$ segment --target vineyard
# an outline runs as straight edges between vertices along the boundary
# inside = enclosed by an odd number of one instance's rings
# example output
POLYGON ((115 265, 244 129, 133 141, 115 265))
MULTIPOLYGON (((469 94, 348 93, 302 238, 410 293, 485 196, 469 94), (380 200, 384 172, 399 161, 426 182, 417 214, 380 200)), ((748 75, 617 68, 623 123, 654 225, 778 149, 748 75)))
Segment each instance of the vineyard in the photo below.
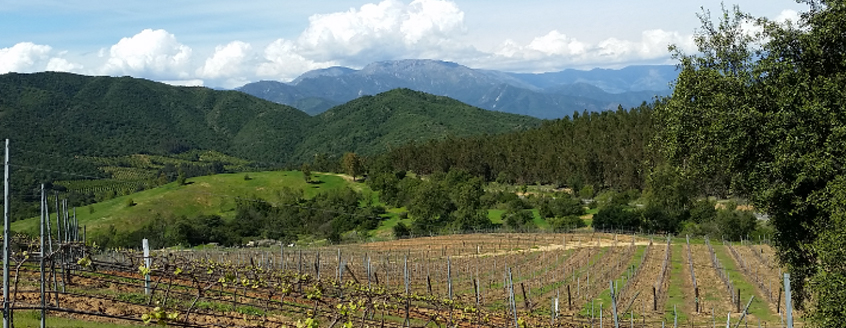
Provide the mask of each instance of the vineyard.
POLYGON ((765 244, 722 244, 662 236, 642 236, 586 232, 563 234, 478 234, 443 236, 320 248, 281 247, 176 251, 98 250, 84 244, 79 236, 65 231, 61 238, 51 239, 44 255, 44 276, 40 275, 40 241, 19 236, 14 239, 12 307, 17 311, 46 309, 47 315, 119 323, 155 323, 185 327, 336 327, 343 326, 368 327, 416 327, 613 326, 615 318, 625 325, 656 327, 663 325, 711 327, 715 322, 724 324, 729 316, 733 326, 742 317, 747 324, 780 327, 784 305, 780 278, 771 247, 765 244), (754 296, 745 316, 741 307, 754 296), (42 298, 39 287, 46 289, 42 298))

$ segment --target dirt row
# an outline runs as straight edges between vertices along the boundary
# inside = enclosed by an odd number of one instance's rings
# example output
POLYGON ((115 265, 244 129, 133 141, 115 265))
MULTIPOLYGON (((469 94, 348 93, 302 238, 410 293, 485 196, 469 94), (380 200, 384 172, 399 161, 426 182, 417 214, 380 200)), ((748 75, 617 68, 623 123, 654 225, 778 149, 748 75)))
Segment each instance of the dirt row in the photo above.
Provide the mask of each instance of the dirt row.
POLYGON ((655 243, 650 246, 644 263, 640 264, 643 267, 639 269, 638 274, 630 281, 627 289, 620 299, 622 304, 626 304, 630 303, 633 297, 637 295, 636 303, 632 305, 639 313, 653 312, 653 304, 656 303, 659 309, 663 309, 663 303, 657 303, 653 293, 653 289, 657 273, 660 269, 667 249, 659 243, 655 243))
MULTIPOLYGON (((755 286, 757 294, 761 296, 768 304, 771 312, 776 313, 784 307, 783 297, 780 293, 782 288, 782 280, 779 274, 779 269, 761 262, 762 261, 753 253, 760 250, 744 246, 734 246, 735 250, 745 263, 749 271, 743 273, 746 280, 755 286)), ((738 269, 741 265, 737 263, 738 269)))

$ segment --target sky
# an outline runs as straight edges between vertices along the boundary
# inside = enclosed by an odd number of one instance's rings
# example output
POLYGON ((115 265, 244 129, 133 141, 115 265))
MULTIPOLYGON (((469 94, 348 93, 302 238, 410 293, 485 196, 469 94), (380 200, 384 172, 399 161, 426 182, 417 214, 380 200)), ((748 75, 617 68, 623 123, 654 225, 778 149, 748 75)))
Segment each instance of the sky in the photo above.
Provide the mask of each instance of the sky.
MULTIPOLYGON (((260 80, 290 81, 306 71, 334 66, 344 66, 358 69, 372 62, 401 59, 433 59, 451 61, 474 68, 521 72, 548 72, 566 69, 617 68, 638 64, 672 64, 667 46, 674 43, 689 53, 694 51, 693 35, 700 24, 696 14, 705 9, 718 16, 721 6, 720 0, 522 0, 318 0, 253 0, 249 1, 189 0, 172 1, 32 0, 0 0, 0 73, 15 72, 63 71, 89 75, 132 76, 174 84, 232 88, 260 80)), ((726 0, 726 6, 737 5, 747 13, 778 20, 795 19, 806 7, 789 0, 726 0)))

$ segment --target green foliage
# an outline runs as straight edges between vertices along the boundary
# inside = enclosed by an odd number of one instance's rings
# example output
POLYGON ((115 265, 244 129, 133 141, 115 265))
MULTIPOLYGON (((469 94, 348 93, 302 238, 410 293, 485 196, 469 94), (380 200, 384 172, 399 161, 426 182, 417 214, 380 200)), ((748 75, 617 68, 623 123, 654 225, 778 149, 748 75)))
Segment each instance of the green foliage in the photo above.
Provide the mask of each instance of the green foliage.
POLYGON ((178 176, 176 181, 177 183, 177 184, 181 186, 186 184, 186 174, 184 170, 180 169, 178 172, 178 176))
POLYGON ((622 206, 616 205, 602 207, 593 217, 592 225, 595 229, 600 230, 620 229, 627 230, 636 230, 641 226, 640 213, 637 211, 630 210, 622 206))
POLYGON ((668 212, 669 215, 676 216, 680 216, 684 211, 688 210, 693 201, 696 191, 694 184, 690 180, 683 176, 679 168, 664 164, 653 170, 648 179, 647 183, 646 198, 650 205, 668 212))
POLYGON ((629 206, 629 203, 635 200, 639 195, 638 190, 630 190, 626 192, 618 192, 614 190, 606 190, 597 195, 592 203, 592 204, 596 204, 597 208, 602 208, 612 206, 629 206))
POLYGON ((416 190, 414 195, 407 206, 409 213, 414 219, 413 228, 416 234, 420 235, 424 235, 432 232, 436 232, 445 227, 449 221, 450 215, 456 208, 455 204, 450 200, 448 191, 440 184, 432 181, 423 181, 416 190))
POLYGON ((584 199, 589 199, 593 198, 594 194, 594 189, 592 185, 587 185, 585 186, 579 190, 579 196, 584 199))
POLYGON ((348 152, 354 152, 362 156, 370 156, 379 154, 389 149, 405 145, 412 141, 417 142, 485 134, 491 135, 523 130, 538 126, 541 120, 530 117, 485 110, 470 106, 453 99, 405 89, 396 89, 373 96, 364 96, 333 108, 314 117, 308 135, 303 138, 296 155, 296 159, 307 160, 315 153, 322 153, 338 155, 348 152))
MULTIPOLYGON (((11 183, 22 192, 13 194, 12 220, 39 215, 38 200, 23 195, 37 194, 38 185, 43 182, 75 180, 80 176, 111 178, 126 182, 119 191, 106 197, 106 192, 89 197, 87 202, 72 205, 81 206, 91 202, 176 181, 183 182, 177 170, 185 169, 185 179, 208 174, 195 174, 174 162, 162 172, 134 169, 141 167, 122 160, 106 165, 87 160, 91 158, 126 158, 138 154, 178 157, 181 161, 210 163, 227 161, 234 156, 258 163, 264 168, 294 167, 305 162, 311 162, 313 171, 339 172, 339 156, 345 152, 373 155, 394 146, 454 136, 465 136, 519 131, 539 125, 540 119, 489 111, 471 107, 451 99, 405 90, 396 90, 359 99, 314 118, 294 108, 262 100, 237 91, 223 91, 194 87, 176 87, 147 80, 127 77, 91 77, 65 73, 46 72, 31 74, 7 73, 0 76, 0 135, 13 136, 12 149, 27 149, 31 152, 14 154, 17 165, 48 170, 17 170, 11 183), (217 157, 206 156, 203 151, 216 151, 217 157), (71 172, 76 175, 67 175, 59 172, 71 172)), ((216 164, 211 170, 218 174, 224 171, 222 166, 216 164)))
POLYGON ((536 207, 538 208, 539 214, 542 218, 551 218, 556 217, 560 218, 568 216, 578 216, 584 214, 583 206, 580 200, 571 197, 565 194, 558 194, 555 198, 547 197, 539 197, 534 202, 536 207))
MULTIPOLYGON (((846 168, 841 163, 846 154, 846 118, 842 114, 846 109, 846 51, 841 51, 846 43, 846 8, 840 1, 806 1, 812 7, 797 24, 782 24, 750 17, 737 9, 723 12, 718 22, 712 22, 709 13, 701 14, 702 26, 695 38, 699 52, 690 56, 675 50, 681 70, 671 101, 656 110, 656 117, 663 128, 657 141, 670 163, 683 169, 683 174, 705 189, 729 189, 736 194, 749 195, 756 207, 768 213, 775 232, 774 241, 780 262, 787 265, 794 282, 794 304, 800 309, 806 307, 815 327, 842 327, 846 322, 846 312, 841 309, 846 289, 842 288, 842 247, 837 246, 846 236, 836 223, 842 206, 837 197, 846 168), (762 28, 759 34, 746 33, 749 21, 762 28), (833 258, 840 258, 840 264, 834 264, 833 258)), ((744 223, 744 219, 724 214, 717 220, 744 223)))
POLYGON ((699 224, 712 221, 716 217, 717 213, 716 207, 716 203, 708 200, 704 199, 693 202, 689 215, 689 219, 695 223, 699 224))
POLYGON ((356 177, 363 173, 363 170, 361 160, 356 154, 351 152, 348 152, 344 154, 342 161, 342 165, 344 172, 352 177, 355 182, 356 177))
MULTIPOLYGON (((462 231, 470 231, 492 227, 487 211, 491 204, 496 202, 491 195, 485 192, 483 180, 462 170, 454 170, 447 173, 439 173, 431 175, 426 181, 415 177, 406 177, 403 171, 392 173, 385 172, 379 173, 370 173, 374 175, 368 178, 368 184, 375 190, 380 192, 380 199, 395 207, 407 207, 409 215, 414 219, 411 226, 412 231, 417 235, 425 235, 447 229, 462 231)), ((511 193, 522 208, 524 204, 511 193)))
POLYGON ((449 138, 394 147, 383 156, 389 158, 394 169, 425 175, 457 169, 463 170, 486 181, 496 181, 502 184, 530 184, 539 183, 570 187, 577 193, 586 185, 591 185, 596 190, 612 188, 621 191, 644 188, 645 174, 660 158, 648 148, 655 127, 652 117, 653 108, 659 104, 644 105, 628 110, 607 111, 598 113, 573 113, 572 117, 544 122, 539 128, 500 135, 471 136, 462 138, 449 138))
POLYGON ((509 208, 501 215, 502 219, 506 226, 512 229, 517 231, 521 231, 530 230, 535 227, 533 220, 533 216, 531 211, 523 209, 517 208, 509 208))
POLYGON ((403 239, 409 237, 411 233, 410 229, 402 222, 398 222, 393 228, 393 234, 395 238, 399 239, 403 239))
POLYGON ((640 224, 646 231, 655 232, 659 232, 675 234, 679 230, 679 226, 682 220, 678 213, 669 210, 664 207, 650 203, 650 204, 640 211, 641 219, 640 224))
POLYGON ((303 163, 301 166, 300 170, 303 174, 303 177, 306 183, 310 183, 311 181, 311 172, 310 165, 306 163, 303 163))

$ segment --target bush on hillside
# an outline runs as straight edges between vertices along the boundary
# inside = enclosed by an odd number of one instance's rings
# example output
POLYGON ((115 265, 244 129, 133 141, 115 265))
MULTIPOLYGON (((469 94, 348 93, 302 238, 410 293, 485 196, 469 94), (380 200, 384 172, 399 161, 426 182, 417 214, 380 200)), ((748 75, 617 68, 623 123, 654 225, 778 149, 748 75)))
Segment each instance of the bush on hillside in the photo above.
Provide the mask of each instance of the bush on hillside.
POLYGON ((634 230, 638 229, 640 226, 640 214, 638 211, 630 210, 622 206, 615 205, 602 208, 593 216, 593 227, 598 230, 609 230, 613 229, 634 230))

